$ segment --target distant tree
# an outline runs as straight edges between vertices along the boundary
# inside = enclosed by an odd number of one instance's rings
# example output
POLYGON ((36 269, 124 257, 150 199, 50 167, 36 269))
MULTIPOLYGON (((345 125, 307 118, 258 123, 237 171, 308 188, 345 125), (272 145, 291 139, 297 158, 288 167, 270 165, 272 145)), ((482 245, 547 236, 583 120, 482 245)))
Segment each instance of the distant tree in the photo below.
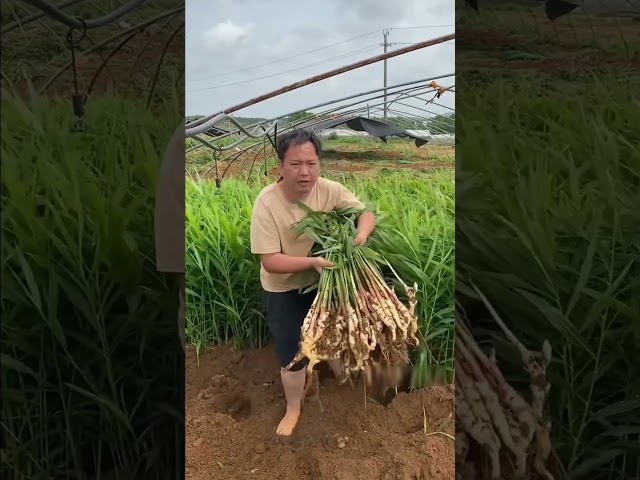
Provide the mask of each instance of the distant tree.
POLYGON ((315 115, 311 112, 304 111, 302 112, 298 112, 288 117, 287 122, 288 120, 288 123, 298 122, 307 118, 314 116, 315 115))
POLYGON ((425 123, 425 127, 434 133, 441 134, 455 134, 455 113, 451 113, 453 114, 437 115, 429 119, 425 123))

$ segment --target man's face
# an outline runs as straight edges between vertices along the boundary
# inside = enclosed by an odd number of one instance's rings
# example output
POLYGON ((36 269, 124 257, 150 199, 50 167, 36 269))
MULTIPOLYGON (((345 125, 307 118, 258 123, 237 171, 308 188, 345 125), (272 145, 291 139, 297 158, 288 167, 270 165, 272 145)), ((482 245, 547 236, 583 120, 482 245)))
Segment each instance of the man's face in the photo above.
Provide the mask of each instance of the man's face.
POLYGON ((284 159, 280 166, 280 173, 283 179, 284 185, 296 194, 303 195, 310 193, 318 178, 320 172, 318 156, 312 143, 307 142, 300 145, 292 145, 286 152, 284 159))

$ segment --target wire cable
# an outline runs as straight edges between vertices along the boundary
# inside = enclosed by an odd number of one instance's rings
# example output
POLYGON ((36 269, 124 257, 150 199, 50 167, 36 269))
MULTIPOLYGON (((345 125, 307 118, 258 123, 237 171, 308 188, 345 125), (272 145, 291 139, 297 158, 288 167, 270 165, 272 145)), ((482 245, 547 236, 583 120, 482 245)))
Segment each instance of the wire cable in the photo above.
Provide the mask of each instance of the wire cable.
POLYGON ((448 24, 444 25, 432 25, 420 26, 400 27, 394 27, 390 28, 390 30, 394 30, 415 29, 425 29, 436 28, 451 27, 455 27, 455 24, 448 24))
POLYGON ((369 51, 379 48, 379 45, 372 45, 367 47, 363 47, 362 49, 314 63, 301 66, 296 68, 273 74, 236 82, 208 87, 187 90, 187 92, 193 92, 204 91, 248 83, 279 76, 289 73, 295 72, 331 62, 369 51))
POLYGON ((82 20, 67 14, 59 8, 45 0, 24 0, 22 1, 40 10, 52 18, 66 25, 70 28, 83 29, 93 29, 105 26, 115 21, 121 17, 129 13, 144 3, 149 0, 132 0, 126 4, 101 17, 88 20, 82 20))
POLYGON ((371 32, 336 43, 308 51, 288 57, 283 58, 262 64, 222 73, 203 77, 187 81, 198 81, 210 79, 228 75, 243 72, 270 65, 313 53, 347 43, 379 32, 379 29, 371 32))

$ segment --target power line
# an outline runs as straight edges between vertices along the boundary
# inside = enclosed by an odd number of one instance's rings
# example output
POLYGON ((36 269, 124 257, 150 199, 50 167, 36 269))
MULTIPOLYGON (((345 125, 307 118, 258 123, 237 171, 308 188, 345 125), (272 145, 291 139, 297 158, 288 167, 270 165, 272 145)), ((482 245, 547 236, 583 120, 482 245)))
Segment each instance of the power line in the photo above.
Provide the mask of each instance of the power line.
POLYGON ((292 69, 269 75, 251 79, 225 84, 189 90, 186 92, 193 92, 210 90, 220 88, 258 81, 263 79, 276 77, 288 73, 296 72, 308 68, 328 63, 358 54, 373 50, 378 48, 378 45, 373 45, 349 53, 334 57, 310 64, 305 65, 292 69))
MULTIPOLYGON (((418 42, 403 43, 401 42, 395 42, 389 45, 413 45, 418 42)), ((452 41, 444 42, 440 45, 454 45, 455 47, 455 42, 453 39, 452 41)))
POLYGON ((301 53, 292 56, 286 57, 262 64, 222 73, 195 79, 192 81, 199 81, 228 75, 241 72, 247 71, 281 62, 327 49, 353 41, 379 32, 380 31, 376 30, 371 32, 355 37, 336 43, 301 53))
POLYGON ((455 27, 455 24, 449 24, 445 25, 433 25, 421 26, 401 27, 394 27, 390 29, 392 30, 413 29, 434 28, 455 27))
MULTIPOLYGON (((199 81, 211 79, 247 71, 281 62, 317 52, 353 41, 362 38, 369 36, 373 34, 378 34, 381 30, 376 30, 336 43, 297 54, 292 56, 286 57, 269 62, 239 69, 199 78, 186 81, 199 81)), ((404 29, 431 28, 452 27, 456 25, 434 25, 430 26, 404 27, 396 27, 385 30, 404 29)))

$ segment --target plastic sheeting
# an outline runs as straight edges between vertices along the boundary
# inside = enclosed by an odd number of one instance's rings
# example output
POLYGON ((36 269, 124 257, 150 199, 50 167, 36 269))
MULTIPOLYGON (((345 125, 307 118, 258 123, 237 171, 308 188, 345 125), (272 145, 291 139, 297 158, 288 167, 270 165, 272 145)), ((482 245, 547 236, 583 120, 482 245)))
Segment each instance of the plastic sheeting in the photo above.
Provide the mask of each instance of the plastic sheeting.
MULTIPOLYGON (((352 117, 335 119, 331 119, 306 127, 314 131, 319 131, 335 127, 339 125, 345 125, 354 131, 365 132, 372 136, 378 137, 386 143, 387 137, 394 136, 414 139, 416 147, 422 146, 428 143, 429 139, 416 136, 409 133, 405 130, 401 129, 397 126, 360 116, 358 117, 352 117)), ((303 125, 298 128, 306 128, 303 125)))

